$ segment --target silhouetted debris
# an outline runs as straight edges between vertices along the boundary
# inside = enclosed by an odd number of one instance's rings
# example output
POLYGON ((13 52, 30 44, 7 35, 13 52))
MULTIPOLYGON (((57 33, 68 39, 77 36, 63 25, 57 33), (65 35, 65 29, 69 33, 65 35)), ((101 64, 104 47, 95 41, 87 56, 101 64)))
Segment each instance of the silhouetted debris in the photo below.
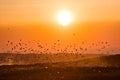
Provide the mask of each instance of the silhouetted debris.
MULTIPOLYGON (((8 47, 8 51, 6 50, 6 52, 13 52, 13 53, 17 52, 22 53, 48 53, 46 54, 51 53, 81 53, 79 54, 84 53, 89 53, 88 49, 89 50, 94 49, 95 52, 95 50, 101 53, 108 53, 107 50, 108 48, 109 50, 110 44, 108 41, 92 42, 88 44, 87 43, 86 41, 82 41, 82 42, 78 44, 76 43, 70 44, 72 43, 68 44, 65 44, 67 45, 63 47, 65 48, 61 47, 61 43, 63 43, 58 39, 55 43, 54 41, 52 45, 46 44, 48 43, 42 44, 41 43, 39 40, 27 41, 26 43, 25 41, 21 39, 16 43, 12 42, 14 41, 7 40, 6 47, 7 50, 8 47)), ((115 52, 116 50, 115 51, 111 50, 111 52, 115 52)), ((118 49, 117 51, 119 51, 118 49)), ((110 51, 109 52, 110 54, 110 51)))

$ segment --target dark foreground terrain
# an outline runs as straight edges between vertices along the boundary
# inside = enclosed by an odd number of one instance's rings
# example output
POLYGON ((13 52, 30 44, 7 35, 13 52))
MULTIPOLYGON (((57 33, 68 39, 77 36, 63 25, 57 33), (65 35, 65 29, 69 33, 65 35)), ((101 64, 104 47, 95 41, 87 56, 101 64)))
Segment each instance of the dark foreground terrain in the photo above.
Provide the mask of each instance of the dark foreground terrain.
POLYGON ((4 66, 0 67, 0 80, 120 80, 120 67, 53 67, 49 65, 33 65, 35 66, 30 65, 28 66, 4 66))
MULTIPOLYGON (((102 57, 101 59, 107 63, 112 64, 108 66, 77 66, 75 64, 72 66, 66 66, 73 63, 74 63, 74 62, 66 63, 58 62, 60 63, 45 63, 30 65, 4 65, 0 66, 0 80, 120 80, 120 64, 119 66, 120 57, 119 55, 116 55, 112 56, 102 57), (115 65, 116 64, 118 65, 115 65)), ((75 63, 78 65, 78 61, 76 62, 75 63)), ((91 61, 93 61, 92 59, 91 61)))

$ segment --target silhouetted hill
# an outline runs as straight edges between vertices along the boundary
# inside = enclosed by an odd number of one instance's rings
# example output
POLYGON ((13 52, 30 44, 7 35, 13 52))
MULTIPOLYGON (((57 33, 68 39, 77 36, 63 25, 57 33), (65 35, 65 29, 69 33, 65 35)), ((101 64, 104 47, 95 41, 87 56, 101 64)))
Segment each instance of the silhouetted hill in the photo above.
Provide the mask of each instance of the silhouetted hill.
POLYGON ((120 56, 119 54, 115 55, 111 55, 95 54, 81 54, 83 55, 79 54, 65 54, 61 53, 57 54, 13 54, 3 53, 5 54, 0 54, 0 65, 27 65, 38 64, 49 63, 51 64, 52 62, 52 66, 78 66, 76 67, 85 66, 100 66, 104 67, 111 66, 120 66, 119 60, 120 62, 120 56))
POLYGON ((99 58, 103 61, 101 62, 104 62, 110 65, 111 66, 120 66, 120 54, 117 54, 115 55, 103 56, 99 58))
MULTIPOLYGON (((93 54, 91 54, 91 57, 86 57, 89 55, 85 54, 87 55, 82 55, 82 57, 79 56, 79 58, 83 58, 76 61, 72 61, 62 62, 64 61, 59 62, 49 63, 50 62, 42 63, 38 63, 26 65, 22 64, 23 65, 4 65, 0 66, 0 80, 33 80, 120 80, 120 62, 119 64, 120 59, 120 55, 103 55, 95 56, 95 53, 93 58, 93 54)), ((72 56, 71 54, 70 56, 72 56)), ((65 59, 64 57, 63 59, 65 59)), ((55 55, 54 56, 55 58, 55 55)))
POLYGON ((92 58, 85 58, 77 61, 73 61, 67 62, 56 63, 56 66, 58 66, 58 65, 62 67, 62 66, 66 66, 71 67, 71 66, 76 67, 112 67, 110 66, 116 67, 120 67, 120 55, 99 55, 101 56, 97 56, 92 58))

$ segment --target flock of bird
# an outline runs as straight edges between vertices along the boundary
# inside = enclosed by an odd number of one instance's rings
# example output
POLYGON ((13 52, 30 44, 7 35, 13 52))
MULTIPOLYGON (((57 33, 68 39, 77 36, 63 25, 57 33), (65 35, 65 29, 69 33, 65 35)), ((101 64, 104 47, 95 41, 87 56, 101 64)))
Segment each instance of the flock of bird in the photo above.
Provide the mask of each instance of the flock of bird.
MULTIPOLYGON (((63 47, 61 44, 62 42, 59 40, 58 40, 51 45, 47 44, 48 43, 44 44, 43 44, 39 41, 34 41, 36 40, 25 42, 21 39, 17 42, 16 43, 8 40, 5 46, 7 47, 3 48, 4 52, 7 53, 47 53, 45 54, 52 53, 81 53, 79 54, 85 53, 89 53, 89 50, 90 52, 93 48, 95 52, 102 53, 110 53, 110 51, 108 50, 106 49, 109 49, 110 46, 110 43, 106 41, 104 42, 105 41, 97 42, 93 42, 88 44, 87 45, 85 41, 81 42, 81 44, 69 44, 63 47)), ((113 50, 112 50, 111 51, 115 51, 113 50)))

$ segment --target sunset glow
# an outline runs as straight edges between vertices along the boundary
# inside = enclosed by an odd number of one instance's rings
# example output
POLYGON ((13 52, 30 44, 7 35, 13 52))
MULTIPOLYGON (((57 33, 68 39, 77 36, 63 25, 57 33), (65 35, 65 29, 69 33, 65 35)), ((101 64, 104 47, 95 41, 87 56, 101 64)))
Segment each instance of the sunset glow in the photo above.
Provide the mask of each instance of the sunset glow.
POLYGON ((0 0, 0 80, 120 80, 120 0, 0 0))
MULTIPOLYGON (((0 0, 0 46, 0 52, 9 52, 15 45, 19 44, 18 42, 22 39, 21 43, 24 43, 29 45, 23 47, 32 48, 36 51, 41 51, 41 49, 36 50, 38 49, 34 46, 38 43, 39 43, 43 44, 44 48, 50 48, 54 43, 55 45, 57 40, 59 40, 59 49, 63 49, 67 46, 71 44, 71 46, 75 47, 74 49, 75 49, 79 46, 83 46, 89 49, 90 50, 96 50, 96 46, 91 47, 92 42, 93 44, 95 41, 98 46, 100 41, 101 42, 108 42, 112 45, 108 48, 105 49, 118 48, 120 47, 120 36, 119 38, 120 32, 120 1, 118 0, 54 0, 50 1, 46 0, 0 0), (7 44, 8 40, 15 44, 12 44, 11 46, 7 44), (84 41, 84 45, 80 43, 84 41)), ((74 48, 66 48, 71 51, 73 50, 73 49, 74 48)), ((49 52, 53 52, 53 50, 49 49, 49 52)), ((20 48, 16 49, 16 51, 20 48)))
POLYGON ((67 24, 71 23, 72 19, 73 19, 71 13, 67 11, 62 11, 58 13, 57 18, 58 22, 64 26, 69 25, 67 24))

